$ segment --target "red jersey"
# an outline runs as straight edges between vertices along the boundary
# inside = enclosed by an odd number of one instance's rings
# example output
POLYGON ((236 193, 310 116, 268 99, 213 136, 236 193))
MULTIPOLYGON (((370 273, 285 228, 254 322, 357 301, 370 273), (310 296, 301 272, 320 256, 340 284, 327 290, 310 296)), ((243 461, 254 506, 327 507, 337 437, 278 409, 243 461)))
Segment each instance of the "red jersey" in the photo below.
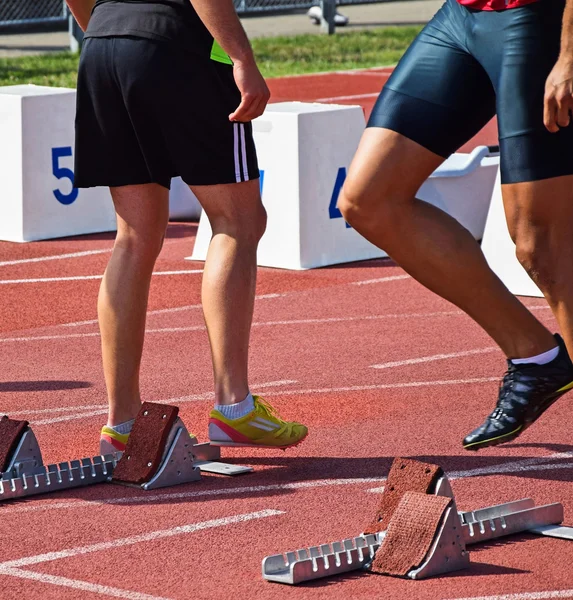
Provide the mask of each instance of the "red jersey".
POLYGON ((515 8, 527 5, 538 1, 540 0, 457 0, 460 4, 469 8, 479 10, 495 11, 515 8))

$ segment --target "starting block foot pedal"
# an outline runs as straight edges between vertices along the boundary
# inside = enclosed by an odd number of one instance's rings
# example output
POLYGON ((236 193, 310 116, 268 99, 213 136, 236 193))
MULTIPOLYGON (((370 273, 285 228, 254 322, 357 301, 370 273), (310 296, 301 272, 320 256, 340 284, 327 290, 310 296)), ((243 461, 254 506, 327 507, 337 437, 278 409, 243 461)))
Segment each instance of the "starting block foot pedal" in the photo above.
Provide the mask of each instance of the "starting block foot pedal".
POLYGON ((192 439, 183 423, 178 417, 178 408, 174 406, 145 402, 136 418, 125 449, 113 473, 113 482, 139 486, 146 490, 161 488, 198 480, 201 476, 199 468, 195 466, 192 439))
POLYGON ((414 579, 422 579, 462 569, 469 567, 469 555, 466 550, 454 500, 450 498, 407 491, 402 497, 391 519, 385 536, 379 549, 376 553, 369 570, 374 573, 414 579))
POLYGON ((440 495, 452 497, 451 490, 442 470, 438 465, 402 458, 396 458, 393 462, 383 491, 378 509, 374 519, 365 529, 365 534, 370 534, 385 531, 388 527, 391 519, 403 496, 407 492, 417 492, 423 494, 436 494, 440 487, 440 495))

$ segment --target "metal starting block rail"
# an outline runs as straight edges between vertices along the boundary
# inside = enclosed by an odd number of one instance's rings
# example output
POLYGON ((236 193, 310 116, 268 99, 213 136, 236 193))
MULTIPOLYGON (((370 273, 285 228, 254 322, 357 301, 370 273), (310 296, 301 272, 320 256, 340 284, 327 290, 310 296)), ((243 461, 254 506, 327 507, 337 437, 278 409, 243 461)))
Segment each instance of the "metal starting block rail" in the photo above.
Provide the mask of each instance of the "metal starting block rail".
MULTIPOLYGON (((263 578, 269 581, 294 585, 313 580, 359 570, 395 575, 391 570, 374 569, 377 557, 383 550, 389 532, 397 526, 415 531, 415 514, 411 517, 403 510, 396 525, 395 518, 404 500, 412 491, 429 495, 451 498, 452 504, 435 533, 431 548, 424 555, 418 566, 399 575, 411 579, 420 579, 468 567, 470 558, 465 546, 489 541, 520 533, 529 533, 569 540, 573 540, 573 527, 561 526, 564 516, 563 505, 557 503, 537 507, 532 499, 524 499, 473 511, 459 512, 455 509, 455 500, 448 478, 439 467, 405 459, 395 459, 384 490, 376 520, 387 527, 377 532, 368 531, 361 535, 330 543, 266 557, 262 564, 263 578), (420 473, 430 473, 429 467, 433 467, 438 475, 426 489, 420 489, 421 481, 420 473), (410 482, 401 475, 409 467, 414 476, 410 482), (394 515, 384 514, 389 509, 394 515), (396 502, 396 495, 402 498, 396 502)), ((390 551, 395 552, 401 547, 394 544, 390 551)))
MULTIPOLYGON (((165 435, 160 444, 150 450, 156 457, 157 467, 152 466, 154 461, 145 459, 149 473, 132 481, 114 478, 121 471, 127 471, 119 468, 123 461, 129 461, 125 466, 134 467, 129 460, 139 458, 130 452, 130 441, 124 453, 118 452, 109 444, 102 442, 99 455, 56 464, 44 465, 40 447, 33 431, 26 422, 17 422, 4 418, 0 422, 0 468, 5 469, 0 474, 0 502, 109 482, 137 486, 146 491, 201 480, 201 471, 223 475, 235 475, 252 472, 252 467, 220 463, 220 449, 207 443, 199 444, 195 436, 190 435, 182 420, 177 417, 177 407, 145 403, 135 422, 152 412, 167 413, 169 408, 175 416, 171 426, 165 426, 165 435), (13 434, 14 440, 7 440, 13 434), (2 449, 2 436, 5 445, 2 449)), ((156 425, 152 419, 148 419, 147 427, 156 425)), ((141 441, 144 446, 148 439, 144 436, 141 441)))

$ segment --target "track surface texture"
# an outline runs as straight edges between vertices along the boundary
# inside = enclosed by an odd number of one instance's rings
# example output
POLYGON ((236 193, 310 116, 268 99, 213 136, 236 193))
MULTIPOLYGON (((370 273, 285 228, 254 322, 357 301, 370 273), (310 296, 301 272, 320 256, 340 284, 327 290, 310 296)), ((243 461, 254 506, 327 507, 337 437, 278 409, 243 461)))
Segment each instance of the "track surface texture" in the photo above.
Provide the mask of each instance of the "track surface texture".
MULTIPOLYGON (((573 543, 525 534, 471 549, 471 569, 434 580, 416 582, 357 573, 294 588, 262 581, 260 564, 263 556, 360 534, 378 506, 380 491, 394 456, 418 458, 441 465, 450 477, 460 511, 531 496, 538 504, 563 501, 567 524, 573 523, 573 447, 570 434, 571 398, 566 396, 515 443, 474 454, 462 451, 461 440, 492 409, 505 360, 492 342, 469 318, 416 283, 387 259, 301 272, 260 268, 252 339, 251 390, 268 398, 284 416, 307 423, 311 434, 301 446, 287 451, 225 449, 224 459, 256 467, 254 473, 233 479, 206 475, 201 482, 153 492, 107 484, 0 505, 0 597, 4 600, 35 598, 65 600, 117 597, 135 600, 172 599, 284 598, 341 599, 356 598, 532 600, 547 598, 573 598, 573 543)), ((48 463, 96 454, 106 408, 96 317, 97 279, 52 280, 102 275, 114 237, 108 234, 22 245, 0 243, 0 412, 32 422, 48 463)), ((201 273, 202 264, 182 260, 191 254, 197 224, 173 223, 155 271, 178 273, 153 277, 142 378, 143 398, 177 405, 188 428, 204 441, 213 394, 207 338, 198 304, 201 273)), ((361 73, 271 82, 276 97, 318 98, 374 92, 381 86, 375 75, 361 73)), ((543 299, 523 299, 552 330, 556 324, 543 299)))

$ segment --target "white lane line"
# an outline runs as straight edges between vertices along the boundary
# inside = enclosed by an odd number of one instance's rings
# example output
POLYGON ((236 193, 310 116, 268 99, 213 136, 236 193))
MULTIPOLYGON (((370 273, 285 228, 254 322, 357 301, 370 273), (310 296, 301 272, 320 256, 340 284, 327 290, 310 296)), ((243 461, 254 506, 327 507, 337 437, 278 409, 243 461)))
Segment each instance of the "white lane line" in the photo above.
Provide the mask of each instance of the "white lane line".
MULTIPOLYGON (((371 483, 382 483, 386 481, 386 476, 376 478, 366 478, 330 479, 303 481, 281 484, 274 484, 229 488, 219 488, 186 492, 160 492, 156 494, 102 499, 98 500, 78 500, 47 503, 37 503, 19 506, 7 507, 0 509, 0 515, 4 516, 14 513, 23 513, 54 510, 78 509, 82 508, 105 505, 125 505, 189 499, 206 497, 249 495, 277 491, 304 490, 325 487, 334 487, 350 485, 361 485, 371 483)), ((469 470, 448 472, 448 477, 453 480, 507 472, 508 473, 569 468, 573 468, 573 462, 549 464, 544 464, 563 458, 573 458, 573 452, 568 453, 561 453, 530 459, 514 460, 487 467, 479 467, 469 470)), ((379 493, 383 491, 384 487, 376 487, 365 491, 379 493)))
POLYGON ((517 593, 500 595, 459 598, 455 600, 543 600, 554 599, 573 598, 573 589, 561 590, 549 591, 533 592, 517 593))
MULTIPOLYGON (((74 406, 38 409, 30 409, 10 412, 10 417, 28 416, 32 414, 51 414, 55 412, 63 412, 90 411, 87 413, 68 415, 61 419, 64 421, 107 413, 107 405, 103 404, 97 404, 95 405, 74 406)), ((203 400, 214 399, 214 392, 204 392, 204 393, 162 400, 154 400, 154 402, 166 404, 181 403, 203 400)), ((297 384, 297 380, 279 380, 277 381, 265 382, 252 384, 252 389, 267 389, 297 384)), ((46 424, 60 421, 60 417, 44 421, 32 421, 31 425, 46 424)), ((0 417, 4 412, 0 411, 0 417)))
POLYGON ((0 575, 12 576, 18 578, 32 580, 41 583, 49 584, 113 597, 122 598, 129 600, 170 600, 169 598, 150 595, 148 594, 121 589, 105 585, 101 585, 83 581, 26 570, 20 569, 0 569, 0 575))
POLYGON ((361 286, 392 281, 411 279, 410 275, 405 274, 405 275, 388 276, 380 278, 350 282, 351 285, 361 286))
POLYGON ((14 507, 0 510, 0 515, 4 516, 7 514, 60 509, 72 509, 90 506, 111 505, 129 505, 135 503, 150 503, 162 501, 182 500, 194 498, 236 495, 247 495, 277 491, 299 490, 338 486, 354 485, 384 482, 386 477, 366 478, 332 479, 296 482, 284 484, 273 484, 232 488, 218 488, 210 490, 183 492, 166 492, 153 495, 145 495, 104 499, 96 501, 77 500, 47 504, 34 504, 14 507))
POLYGON ((56 255, 14 260, 0 262, 0 267, 24 264, 30 263, 34 263, 57 260, 61 260, 73 258, 78 258, 86 256, 111 253, 114 248, 110 248, 97 250, 85 251, 56 255))
POLYGON ((285 511, 267 509, 265 510, 232 516, 196 523, 141 534, 109 541, 31 556, 21 558, 0 563, 0 574, 3 569, 20 568, 91 553, 120 548, 131 545, 192 533, 203 530, 221 527, 284 514, 285 511))
POLYGON ((378 97, 380 94, 380 92, 372 92, 374 93, 369 93, 353 95, 338 96, 322 98, 319 98, 313 101, 315 102, 324 102, 345 101, 372 98, 378 97))
POLYGON ((382 369, 393 368, 408 365, 418 364, 455 358, 474 355, 491 353, 496 351, 501 352, 498 347, 489 347, 485 348, 477 349, 445 354, 440 354, 403 360, 371 365, 371 368, 378 369, 382 369))
MULTIPOLYGON (((481 383, 498 382, 500 377, 492 377, 488 378, 479 378, 414 382, 401 383, 357 386, 293 390, 269 391, 265 392, 265 396, 284 396, 363 391, 376 390, 426 387, 450 385, 475 384, 481 383)), ((33 426, 48 425, 56 423, 82 419, 107 413, 107 408, 102 408, 92 412, 73 414, 30 422, 33 426)), ((202 394, 171 399, 164 401, 160 400, 159 403, 178 404, 197 401, 214 399, 214 394, 210 392, 202 394)))
MULTIPOLYGON (((460 311, 442 311, 430 313, 402 313, 348 317, 335 317, 300 319, 254 322, 251 327, 262 327, 341 323, 409 319, 420 319, 451 316, 461 316, 465 314, 460 311)), ((56 340, 79 339, 85 337, 99 337, 99 332, 86 332, 82 333, 59 334, 6 338, 0 338, 0 343, 11 343, 56 340)), ((155 328, 146 329, 146 334, 161 334, 190 332, 207 330, 204 325, 155 328)), ((410 359, 416 361, 427 362, 421 359, 410 359)))
MULTIPOLYGON (((73 276, 65 277, 43 278, 14 279, 0 280, 0 285, 28 284, 35 283, 41 283, 64 282, 72 281, 95 280, 99 280, 103 278, 103 274, 101 275, 73 276)), ((193 270, 163 271, 155 272, 151 275, 155 276, 194 274, 198 274, 203 272, 202 268, 193 270)))
POLYGON ((299 390, 289 390, 265 393, 266 396, 282 396, 330 393, 349 392, 391 389, 397 389, 410 388, 455 385, 476 384, 494 382, 498 382, 500 377, 487 377, 485 378, 457 379, 449 380, 438 380, 396 383, 388 384, 380 384, 325 388, 319 388, 299 390))
MULTIPOLYGON (((561 452, 545 456, 526 459, 521 459, 500 463, 486 467, 477 467, 472 469, 461 471, 451 471, 446 474, 450 480, 462 479, 487 475, 507 473, 523 472, 539 470, 547 470, 567 468, 573 468, 573 462, 561 463, 552 463, 551 461, 573 458, 573 452, 561 452)), ((384 488, 373 488, 367 491, 374 493, 382 492, 384 488)))
MULTIPOLYGON (((163 309, 158 309, 147 312, 147 316, 161 315, 164 314, 176 313, 190 310, 201 309, 203 305, 199 304, 195 304, 193 305, 188 305, 163 309)), ((97 324, 98 320, 96 319, 83 321, 59 324, 60 327, 76 327, 97 324)), ((282 294, 277 293, 273 294, 268 294, 256 296, 254 300, 271 299, 283 297, 288 294, 282 294)))
MULTIPOLYGON (((363 391, 425 387, 452 385, 479 384, 499 381, 499 377, 491 377, 487 378, 480 378, 428 381, 399 383, 356 386, 325 388, 317 388, 293 390, 269 391, 265 392, 265 396, 284 396, 363 391)), ((82 419, 107 413, 107 408, 103 408, 90 412, 77 413, 35 421, 30 421, 32 425, 37 426, 82 419)), ((214 399, 214 395, 211 391, 203 394, 189 396, 167 400, 159 400, 158 403, 178 404, 197 401, 214 399)), ((263 388, 259 384, 258 388, 263 388)))
MULTIPOLYGON (((500 465, 475 469, 475 474, 468 471, 466 475, 462 476, 456 476, 456 472, 448 473, 448 477, 450 481, 486 475, 520 473, 533 472, 551 471, 568 470, 573 469, 573 462, 550 464, 546 464, 532 464, 523 466, 519 465, 505 463, 500 465)), ((368 490, 368 492, 377 493, 381 493, 385 487, 377 487, 368 490)))

